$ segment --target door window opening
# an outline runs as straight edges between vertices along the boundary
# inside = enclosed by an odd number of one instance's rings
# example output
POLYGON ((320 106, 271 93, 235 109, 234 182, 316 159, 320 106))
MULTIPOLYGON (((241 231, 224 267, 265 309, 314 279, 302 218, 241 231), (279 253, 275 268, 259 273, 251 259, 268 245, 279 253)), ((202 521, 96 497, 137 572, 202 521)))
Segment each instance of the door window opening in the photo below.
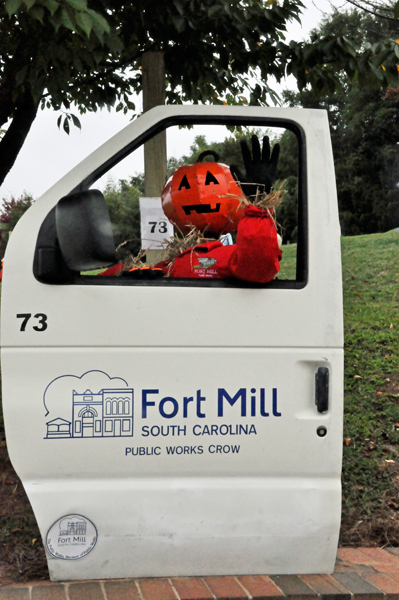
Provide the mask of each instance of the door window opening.
MULTIPOLYGON (((186 117, 178 118, 174 117, 128 147, 93 173, 71 192, 80 193, 94 186, 103 194, 109 212, 116 249, 116 265, 110 269, 78 272, 69 270, 65 283, 99 285, 181 286, 301 288, 307 283, 307 205, 306 182, 306 150, 304 134, 299 126, 287 120, 250 118, 230 119, 227 124, 217 125, 214 119, 202 119, 196 116, 197 123, 190 128, 186 117), (220 259, 208 249, 206 257, 197 252, 198 245, 216 242, 233 247, 222 250, 227 257, 237 243, 238 225, 228 228, 218 223, 213 232, 208 229, 214 225, 202 227, 196 224, 209 221, 221 211, 222 201, 237 193, 221 186, 222 176, 211 163, 226 165, 225 170, 233 182, 238 180, 242 195, 227 218, 231 221, 237 210, 244 214, 245 207, 256 200, 247 191, 259 173, 248 171, 248 160, 264 162, 264 157, 268 152, 272 162, 275 146, 281 147, 271 187, 268 192, 281 195, 281 202, 270 210, 281 240, 281 257, 276 268, 277 273, 259 280, 246 276, 246 270, 238 274, 228 269, 218 270, 220 259), (145 176, 142 165, 144 142, 158 133, 165 128, 168 148, 166 176, 173 179, 174 174, 181 173, 178 189, 184 199, 180 209, 187 215, 186 223, 194 229, 182 231, 181 224, 165 202, 163 206, 169 218, 162 212, 154 216, 146 206, 150 199, 145 198, 145 176), (116 163, 129 163, 131 170, 128 178, 115 180, 112 168, 116 163), (191 173, 201 155, 204 162, 203 173, 195 177, 201 178, 201 188, 195 191, 191 173), (187 270, 173 269, 186 251, 190 250, 186 262, 191 264, 194 256, 198 259, 187 277, 187 270), (252 137, 258 137, 261 155, 256 157, 252 137), (204 191, 211 192, 210 201, 203 201, 204 191), (159 254, 153 261, 150 254, 155 249, 159 254), (242 139, 247 141, 246 154, 242 146, 242 139), (265 138, 270 150, 265 149, 265 138), (150 239, 154 235, 154 247, 150 239), (184 239, 191 234, 192 239, 184 239)), ((259 262, 255 270, 262 266, 262 253, 253 249, 252 253, 259 262)), ((37 261, 36 255, 34 269, 37 279, 37 261)))

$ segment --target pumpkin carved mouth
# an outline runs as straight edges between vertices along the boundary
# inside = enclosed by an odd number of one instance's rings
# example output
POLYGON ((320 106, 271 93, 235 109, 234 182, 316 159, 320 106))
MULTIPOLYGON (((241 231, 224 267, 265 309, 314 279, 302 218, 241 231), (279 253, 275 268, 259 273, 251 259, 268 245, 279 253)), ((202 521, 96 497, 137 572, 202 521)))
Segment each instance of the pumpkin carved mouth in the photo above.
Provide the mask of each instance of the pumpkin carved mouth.
POLYGON ((196 214, 212 213, 219 212, 220 210, 221 203, 217 203, 215 208, 211 208, 211 204, 195 204, 182 206, 183 211, 186 215, 190 215, 192 211, 198 213, 196 214))

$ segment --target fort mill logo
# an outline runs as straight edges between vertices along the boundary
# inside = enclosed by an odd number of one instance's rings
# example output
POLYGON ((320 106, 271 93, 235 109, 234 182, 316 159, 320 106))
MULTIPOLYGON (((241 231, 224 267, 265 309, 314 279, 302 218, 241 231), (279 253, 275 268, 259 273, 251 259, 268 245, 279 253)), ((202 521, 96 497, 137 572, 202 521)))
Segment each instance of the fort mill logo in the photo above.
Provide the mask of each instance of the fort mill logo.
POLYGON ((97 531, 93 523, 84 516, 76 514, 72 514, 61 517, 50 528, 46 537, 46 546, 50 554, 56 558, 66 560, 76 560, 84 557, 92 551, 97 541, 97 531))
MULTIPOLYGON (((63 375, 52 380, 45 389, 43 399, 46 421, 46 430, 45 439, 88 438, 109 438, 132 437, 134 432, 134 391, 123 378, 110 376, 104 372, 92 370, 85 373, 81 376, 63 375)), ((216 389, 212 398, 206 399, 200 388, 191 394, 178 399, 171 396, 164 396, 159 389, 148 388, 138 391, 137 406, 142 423, 141 432, 142 437, 164 435, 163 425, 146 425, 155 416, 164 420, 166 426, 173 436, 176 430, 179 435, 187 435, 186 419, 190 418, 196 421, 192 431, 193 436, 213 434, 257 434, 253 418, 281 417, 277 396, 277 388, 272 388, 267 392, 265 388, 242 388, 230 390, 221 387, 216 389), (221 419, 232 416, 241 417, 239 425, 223 424, 221 419), (210 424, 202 420, 207 418, 210 409, 219 424, 210 424), (172 424, 175 418, 179 424, 172 424)))

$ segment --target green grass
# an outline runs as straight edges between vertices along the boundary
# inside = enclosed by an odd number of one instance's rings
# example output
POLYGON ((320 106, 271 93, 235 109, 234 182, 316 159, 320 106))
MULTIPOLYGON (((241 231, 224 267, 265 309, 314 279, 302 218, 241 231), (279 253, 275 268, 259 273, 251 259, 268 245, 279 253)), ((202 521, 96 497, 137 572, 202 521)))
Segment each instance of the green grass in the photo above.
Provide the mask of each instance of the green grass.
POLYGON ((280 263, 280 270, 277 276, 279 280, 296 280, 296 260, 297 244, 291 244, 282 246, 282 259, 280 263))
POLYGON ((387 542, 399 544, 397 511, 399 507, 398 497, 399 441, 399 269, 399 232, 342 238, 345 336, 345 400, 343 486, 343 519, 348 521, 342 533, 348 536, 347 542, 351 541, 351 535, 370 527, 376 521, 382 526, 381 518, 386 521, 384 527, 388 533, 374 531, 374 536, 382 535, 380 543, 387 542))

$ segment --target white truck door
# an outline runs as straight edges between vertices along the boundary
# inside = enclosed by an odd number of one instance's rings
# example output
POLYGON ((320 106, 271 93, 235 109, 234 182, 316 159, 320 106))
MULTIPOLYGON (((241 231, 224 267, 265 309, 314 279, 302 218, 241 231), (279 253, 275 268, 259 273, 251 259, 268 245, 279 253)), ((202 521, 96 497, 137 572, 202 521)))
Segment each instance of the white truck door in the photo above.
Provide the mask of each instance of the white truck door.
POLYGON ((2 297, 2 361, 3 395, 7 442, 12 462, 23 483, 35 513, 46 548, 51 578, 56 580, 145 576, 324 573, 333 572, 340 524, 343 387, 343 328, 339 224, 332 154, 327 117, 324 111, 237 107, 184 106, 156 108, 143 115, 82 162, 36 202, 21 219, 11 237, 5 257, 2 297), (34 260, 39 236, 48 217, 61 198, 88 188, 111 166, 161 129, 190 122, 239 124, 254 127, 282 126, 293 131, 298 139, 298 238, 296 275, 290 280, 276 280, 262 286, 236 282, 163 279, 151 282, 89 277, 76 273, 64 280, 59 264, 60 281, 44 281, 38 275, 34 260))

